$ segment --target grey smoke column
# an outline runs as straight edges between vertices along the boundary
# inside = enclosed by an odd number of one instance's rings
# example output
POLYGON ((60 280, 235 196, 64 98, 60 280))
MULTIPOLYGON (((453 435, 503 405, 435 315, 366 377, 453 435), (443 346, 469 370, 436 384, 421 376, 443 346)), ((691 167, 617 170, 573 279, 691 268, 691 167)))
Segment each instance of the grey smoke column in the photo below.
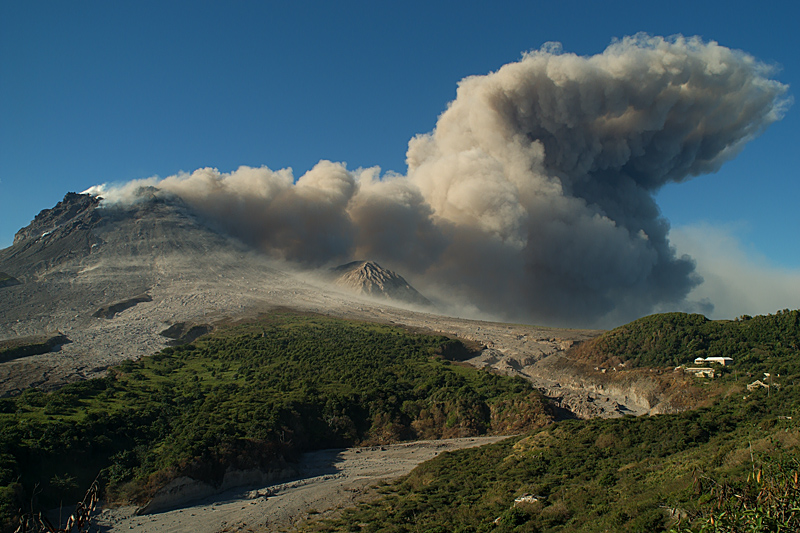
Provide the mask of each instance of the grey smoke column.
POLYGON ((770 79, 771 69, 747 54, 695 38, 635 36, 613 43, 601 54, 587 58, 565 53, 552 43, 491 74, 466 78, 433 131, 409 141, 406 176, 381 176, 378 168, 348 171, 344 165, 324 161, 295 182, 289 170, 242 168, 226 175, 210 168, 161 180, 145 180, 102 192, 110 201, 146 183, 175 193, 234 233, 280 257, 309 264, 322 264, 356 257, 374 259, 408 277, 425 292, 505 318, 572 325, 608 324, 640 316, 656 309, 691 305, 684 298, 699 281, 690 257, 676 257, 667 240, 669 227, 653 199, 662 185, 714 171, 785 112, 787 86, 770 79))
POLYGON ((664 184, 715 170, 784 112, 786 86, 768 79, 769 69, 745 53, 694 39, 637 36, 614 43, 602 54, 586 58, 562 53, 557 45, 549 45, 489 75, 463 79, 456 99, 439 119, 435 132, 412 139, 408 154, 409 174, 437 215, 459 227, 445 261, 434 266, 446 280, 470 264, 474 282, 491 277, 496 268, 507 284, 483 284, 491 290, 473 294, 482 308, 526 310, 529 319, 586 322, 605 316, 612 320, 638 316, 660 305, 678 305, 697 281, 690 258, 676 258, 667 241, 668 223, 661 217, 652 195, 664 184))

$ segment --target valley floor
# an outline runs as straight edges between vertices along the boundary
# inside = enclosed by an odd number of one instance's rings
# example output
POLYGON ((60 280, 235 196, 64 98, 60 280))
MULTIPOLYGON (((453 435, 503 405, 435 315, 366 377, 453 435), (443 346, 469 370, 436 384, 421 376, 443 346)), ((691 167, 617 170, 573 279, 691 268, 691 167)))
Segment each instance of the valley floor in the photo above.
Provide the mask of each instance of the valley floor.
POLYGON ((506 437, 491 436, 411 442, 382 446, 317 451, 305 454, 298 467, 299 473, 294 479, 269 486, 234 489, 182 508, 146 515, 135 515, 136 507, 125 507, 102 510, 95 522, 105 532, 185 532, 208 533, 242 531, 274 531, 291 528, 295 524, 310 517, 319 517, 356 504, 369 496, 371 487, 406 474, 419 464, 444 452, 498 442, 506 437))

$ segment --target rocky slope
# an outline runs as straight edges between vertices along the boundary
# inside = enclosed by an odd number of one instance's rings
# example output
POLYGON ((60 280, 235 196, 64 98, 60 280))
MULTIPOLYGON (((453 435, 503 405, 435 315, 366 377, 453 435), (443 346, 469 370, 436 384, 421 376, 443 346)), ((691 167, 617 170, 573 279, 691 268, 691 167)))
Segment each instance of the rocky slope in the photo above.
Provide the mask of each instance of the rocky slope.
POLYGON ((16 285, 20 283, 17 279, 10 276, 3 272, 0 272, 0 288, 8 286, 16 285))
POLYGON ((372 261, 355 261, 331 269, 335 284, 348 289, 358 294, 384 298, 390 300, 413 304, 426 307, 433 305, 406 281, 402 276, 390 270, 384 268, 372 261))
POLYGON ((208 227, 176 199, 143 191, 139 201, 129 206, 104 206, 94 197, 69 193, 55 208, 43 211, 25 228, 19 231, 12 246, 0 251, 0 270, 20 283, 0 288, 0 340, 60 331, 73 341, 56 353, 18 359, 0 366, 0 395, 34 385, 55 386, 66 381, 94 376, 115 362, 148 354, 163 347, 168 340, 158 334, 177 321, 202 321, 206 315, 237 315, 246 307, 252 307, 255 287, 284 294, 283 305, 292 299, 284 292, 304 285, 272 266, 263 256, 245 248, 242 244, 208 227))

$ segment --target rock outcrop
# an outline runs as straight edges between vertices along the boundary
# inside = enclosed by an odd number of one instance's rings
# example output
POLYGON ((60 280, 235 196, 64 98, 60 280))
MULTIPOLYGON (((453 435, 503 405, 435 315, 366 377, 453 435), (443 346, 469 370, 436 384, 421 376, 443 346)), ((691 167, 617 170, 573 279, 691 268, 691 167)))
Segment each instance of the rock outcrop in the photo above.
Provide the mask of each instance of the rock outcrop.
POLYGON ((132 298, 128 298, 123 300, 106 305, 98 309, 92 316, 99 318, 113 319, 117 314, 140 303, 152 301, 152 298, 147 294, 142 294, 132 298))
POLYGON ((17 285, 20 284, 19 280, 3 272, 0 272, 0 288, 17 285))
POLYGON ((48 269, 63 262, 82 258, 90 254, 93 246, 99 242, 92 230, 101 217, 96 210, 100 200, 94 197, 69 192, 55 207, 41 211, 30 224, 16 233, 12 246, 0 252, 0 261, 7 269, 8 275, 18 278, 31 278, 48 269))

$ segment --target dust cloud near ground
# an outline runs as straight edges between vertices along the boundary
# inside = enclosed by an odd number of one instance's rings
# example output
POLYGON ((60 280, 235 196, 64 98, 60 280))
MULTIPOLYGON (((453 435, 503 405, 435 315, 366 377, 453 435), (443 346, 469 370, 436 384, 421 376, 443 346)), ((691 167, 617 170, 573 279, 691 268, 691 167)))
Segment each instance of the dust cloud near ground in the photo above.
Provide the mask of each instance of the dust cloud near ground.
POLYGON ((136 507, 125 507, 102 510, 95 523, 105 532, 176 532, 213 533, 225 531, 274 531, 286 529, 310 517, 319 517, 355 504, 374 495, 370 487, 406 474, 419 464, 445 452, 497 442, 505 438, 494 436, 412 442, 382 446, 317 451, 305 454, 298 465, 298 474, 291 479, 267 486, 234 489, 214 496, 190 506, 146 515, 135 515, 136 507))
POLYGON ((124 262, 106 258, 85 258, 70 276, 46 274, 39 279, 37 291, 26 292, 32 283, 6 288, 7 306, 0 310, 0 339, 59 331, 70 340, 56 351, 0 363, 0 396, 16 394, 31 386, 51 389, 73 381, 102 376, 110 366, 157 352, 172 340, 161 333, 178 324, 213 325, 258 319, 261 314, 283 308, 335 317, 378 322, 406 327, 416 331, 447 335, 470 341, 477 351, 467 362, 476 366, 526 378, 560 406, 581 417, 614 416, 649 413, 651 407, 628 395, 612 394, 564 373, 559 359, 571 346, 597 336, 601 331, 556 328, 486 321, 447 315, 353 294, 324 282, 311 275, 291 271, 256 254, 217 251, 213 253, 191 254, 168 253, 124 262), (96 316, 98 310, 143 293, 148 297, 108 318, 96 316), (43 295, 42 284, 48 294, 59 295, 56 299, 43 295), (49 306, 48 312, 37 312, 37 307, 49 306))

